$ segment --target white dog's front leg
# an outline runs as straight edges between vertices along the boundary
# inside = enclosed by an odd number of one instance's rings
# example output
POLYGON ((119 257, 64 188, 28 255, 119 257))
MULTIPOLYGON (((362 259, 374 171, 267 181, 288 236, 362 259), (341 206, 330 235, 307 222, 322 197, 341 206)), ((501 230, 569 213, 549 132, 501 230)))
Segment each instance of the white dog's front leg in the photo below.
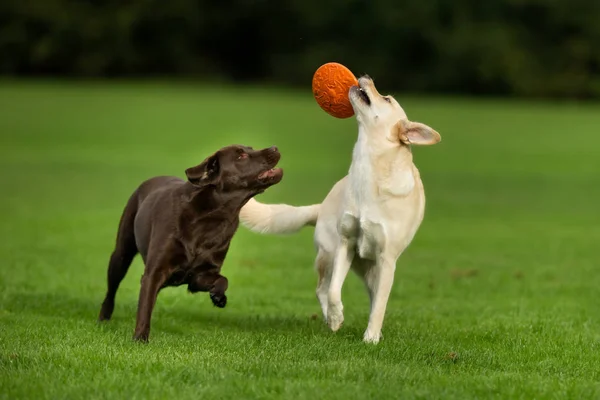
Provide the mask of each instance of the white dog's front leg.
POLYGON ((371 296, 371 311, 367 330, 365 331, 363 340, 368 343, 378 343, 381 338, 381 331, 387 304, 391 290, 393 285, 395 269, 395 262, 387 260, 380 259, 367 279, 367 283, 371 296))
POLYGON ((327 321, 328 325, 332 331, 337 331, 341 326, 344 320, 343 313, 343 307, 341 299, 341 292, 344 281, 348 273, 352 263, 358 234, 358 219, 350 212, 344 212, 338 226, 339 240, 334 258, 332 274, 328 292, 327 317, 327 321))
POLYGON ((344 320, 343 313, 343 305, 341 299, 341 292, 344 281, 349 271, 353 258, 353 252, 349 247, 347 240, 342 240, 338 247, 335 257, 332 275, 328 293, 327 320, 328 325, 333 332, 337 331, 341 326, 344 320))

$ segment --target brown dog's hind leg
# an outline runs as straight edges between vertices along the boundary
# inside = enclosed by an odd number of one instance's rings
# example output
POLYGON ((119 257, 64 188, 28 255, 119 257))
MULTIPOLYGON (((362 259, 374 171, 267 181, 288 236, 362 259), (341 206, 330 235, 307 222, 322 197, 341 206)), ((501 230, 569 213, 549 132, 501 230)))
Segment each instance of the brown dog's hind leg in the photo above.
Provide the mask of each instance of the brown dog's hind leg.
POLYGON ((110 258, 108 269, 107 278, 108 287, 105 299, 102 305, 99 317, 99 321, 109 320, 113 312, 116 293, 121 282, 125 276, 135 256, 138 252, 135 239, 134 230, 134 222, 137 211, 138 204, 136 193, 134 193, 129 200, 122 215, 119 226, 115 249, 110 258))

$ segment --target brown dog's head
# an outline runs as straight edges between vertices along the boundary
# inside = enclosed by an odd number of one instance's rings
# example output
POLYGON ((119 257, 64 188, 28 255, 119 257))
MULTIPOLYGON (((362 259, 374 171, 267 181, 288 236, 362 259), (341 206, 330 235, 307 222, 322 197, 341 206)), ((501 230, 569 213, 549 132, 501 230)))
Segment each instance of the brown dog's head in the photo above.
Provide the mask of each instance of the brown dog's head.
POLYGON ((189 182, 198 187, 213 186, 225 192, 243 190, 255 193, 260 193, 270 186, 281 181, 284 171, 280 168, 275 168, 280 158, 280 154, 276 146, 259 150, 255 150, 250 147, 238 145, 232 145, 221 149, 197 166, 189 168, 185 171, 189 182))

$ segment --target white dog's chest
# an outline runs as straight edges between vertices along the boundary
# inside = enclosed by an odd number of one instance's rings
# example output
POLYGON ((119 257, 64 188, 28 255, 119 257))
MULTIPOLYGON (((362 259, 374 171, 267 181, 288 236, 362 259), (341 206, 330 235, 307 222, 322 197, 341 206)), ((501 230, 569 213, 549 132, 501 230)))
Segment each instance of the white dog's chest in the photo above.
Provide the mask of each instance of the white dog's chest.
POLYGON ((357 255, 362 259, 375 261, 378 255, 389 250, 393 253, 401 252, 408 244, 414 235, 421 221, 423 212, 422 195, 411 191, 403 196, 394 196, 387 193, 381 193, 378 189, 362 185, 363 190, 347 193, 346 202, 339 222, 338 231, 341 237, 345 238, 355 249, 357 255))
POLYGON ((374 261, 379 254, 388 250, 392 253, 401 252, 410 241, 420 221, 419 217, 422 213, 422 197, 417 184, 419 180, 411 161, 409 164, 397 154, 374 157, 368 152, 368 146, 364 143, 358 143, 355 147, 342 209, 338 227, 338 234, 350 243, 360 258, 374 261))
POLYGON ((351 243, 355 245, 356 252, 360 258, 370 260, 375 260, 377 254, 382 251, 385 245, 386 231, 384 223, 375 219, 371 219, 365 216, 356 216, 349 212, 345 212, 340 222, 339 231, 340 235, 346 239, 351 243))

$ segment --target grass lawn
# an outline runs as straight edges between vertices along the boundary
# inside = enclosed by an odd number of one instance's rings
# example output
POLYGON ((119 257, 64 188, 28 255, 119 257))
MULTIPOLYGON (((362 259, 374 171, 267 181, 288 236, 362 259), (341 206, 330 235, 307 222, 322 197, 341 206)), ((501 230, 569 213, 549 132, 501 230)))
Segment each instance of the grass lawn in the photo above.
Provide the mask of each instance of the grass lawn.
POLYGON ((183 287, 166 289, 159 295, 148 346, 132 342, 142 262, 137 258, 120 288, 112 322, 100 325, 95 322, 106 287, 105 276, 120 214, 129 195, 144 178, 165 174, 179 175, 225 144, 240 143, 258 147, 277 144, 282 152, 283 182, 259 197, 262 201, 301 204, 320 202, 334 183, 346 173, 356 132, 354 119, 336 120, 318 109, 309 90, 297 92, 157 84, 0 83, 0 397, 7 399, 238 399, 261 398, 301 399, 598 398, 600 394, 600 134, 600 105, 569 105, 483 100, 398 97, 411 119, 427 123, 443 135, 440 145, 414 150, 428 198, 425 220, 411 246, 400 259, 383 331, 385 339, 376 346, 361 343, 368 316, 368 299, 360 281, 350 273, 343 290, 346 324, 334 335, 321 320, 315 295, 316 275, 313 269, 312 227, 290 237, 261 236, 239 228, 222 272, 229 278, 228 305, 224 310, 213 307, 207 294, 189 295, 183 287))

